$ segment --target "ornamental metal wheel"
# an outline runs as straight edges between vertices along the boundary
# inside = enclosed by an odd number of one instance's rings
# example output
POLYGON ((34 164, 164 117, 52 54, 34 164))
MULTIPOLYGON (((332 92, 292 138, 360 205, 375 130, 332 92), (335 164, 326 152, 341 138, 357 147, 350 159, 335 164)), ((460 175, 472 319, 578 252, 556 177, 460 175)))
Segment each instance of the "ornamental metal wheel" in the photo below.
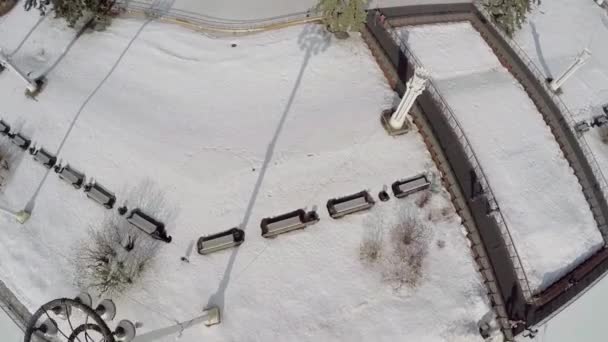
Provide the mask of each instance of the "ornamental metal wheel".
POLYGON ((85 293, 80 295, 74 299, 62 298, 53 300, 41 306, 33 315, 28 323, 25 333, 24 342, 129 342, 135 337, 136 331, 135 325, 127 320, 120 321, 113 332, 105 321, 112 321, 116 314, 116 308, 113 302, 108 299, 103 300, 93 310, 91 296, 85 293))

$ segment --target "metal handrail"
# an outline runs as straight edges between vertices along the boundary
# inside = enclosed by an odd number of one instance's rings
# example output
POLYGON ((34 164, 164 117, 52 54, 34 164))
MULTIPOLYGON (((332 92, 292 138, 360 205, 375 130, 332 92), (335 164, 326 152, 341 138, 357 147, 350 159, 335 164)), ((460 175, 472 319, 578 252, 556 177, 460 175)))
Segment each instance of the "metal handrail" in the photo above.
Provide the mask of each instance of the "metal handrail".
POLYGON ((589 146, 585 137, 577 132, 574 127, 576 123, 570 110, 560 97, 555 94, 549 87, 546 81, 546 77, 525 51, 522 47, 497 27, 494 24, 486 11, 483 7, 476 5, 479 12, 485 19, 489 23, 495 27, 495 31, 497 31, 503 40, 511 47, 521 60, 532 73, 537 80, 543 87, 543 88, 556 105, 562 114, 562 116, 568 124, 568 129, 571 131, 578 141, 582 151, 590 164, 591 169, 597 181, 599 182, 600 190, 605 199, 608 200, 608 182, 603 172, 600 167, 595 155, 589 146))
MULTIPOLYGON (((476 173, 479 177, 480 184, 487 199, 490 205, 490 213, 495 219, 501 230, 502 235, 510 257, 515 264, 514 268, 521 285, 526 300, 532 300, 532 292, 530 288, 529 281, 525 271, 518 251, 513 242, 513 238, 502 213, 492 189, 487 180, 487 177, 468 138, 465 134, 460 123, 456 117, 453 110, 437 89, 431 77, 429 77, 427 84, 426 89, 441 107, 443 113, 446 117, 448 122, 456 134, 467 156, 469 162, 471 162, 476 173)), ((424 66, 413 52, 408 48, 406 43, 386 20, 384 23, 385 28, 392 36, 394 41, 399 43, 401 49, 409 60, 416 66, 424 66)))

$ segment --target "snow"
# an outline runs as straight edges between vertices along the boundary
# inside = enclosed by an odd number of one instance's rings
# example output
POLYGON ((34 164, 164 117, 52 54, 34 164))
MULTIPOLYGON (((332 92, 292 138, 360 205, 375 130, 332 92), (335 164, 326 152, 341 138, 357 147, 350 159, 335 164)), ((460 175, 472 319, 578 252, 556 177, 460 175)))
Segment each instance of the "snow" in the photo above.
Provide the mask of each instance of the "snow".
MULTIPOLYGON (((49 69, 47 86, 35 102, 23 96, 24 84, 11 72, 0 73, 1 116, 14 126, 21 125, 24 132, 50 151, 60 150, 59 157, 115 192, 120 196, 141 182, 151 178, 175 208, 172 221, 164 222, 174 242, 163 245, 157 258, 138 286, 116 300, 119 318, 142 322, 139 336, 165 335, 160 329, 197 317, 209 303, 223 307, 223 323, 207 330, 196 324, 182 334, 168 333, 160 341, 190 341, 260 340, 301 341, 364 340, 393 341, 404 336, 417 341, 480 341, 476 321, 489 310, 485 288, 475 268, 462 227, 443 189, 419 213, 434 230, 420 286, 398 290, 383 280, 380 270, 359 260, 359 246, 365 227, 380 219, 390 223, 405 209, 414 207, 415 196, 378 203, 369 211, 332 221, 324 208, 326 200, 367 189, 375 196, 386 184, 427 171, 436 172, 420 135, 415 130, 399 138, 388 137, 379 122, 380 111, 393 105, 395 96, 360 36, 344 41, 326 40, 317 26, 302 26, 240 38, 212 38, 167 24, 117 19, 107 31, 83 35, 72 44, 73 32, 52 19, 44 19, 14 56, 14 61, 35 76, 49 69), (315 205, 322 220, 311 227, 269 240, 260 236, 260 219, 315 205), (197 238, 243 224, 247 240, 239 248, 206 256, 192 255, 188 264, 179 261, 197 238), (444 218, 437 214, 446 208, 451 214, 444 218), (440 239, 447 243, 442 249, 436 245, 440 239)), ((3 234, 0 238, 0 273, 3 281, 31 311, 52 298, 75 295, 79 290, 73 285, 75 249, 87 236, 87 229, 102 221, 107 211, 34 162, 30 156, 23 156, 0 200, 14 209, 34 203, 33 216, 23 227, 2 215, 3 234)), ((0 41, 5 51, 13 51, 36 21, 19 9, 0 19, 0 41)))
POLYGON ((603 245, 603 241, 577 180, 542 117, 522 87, 501 64, 476 30, 468 22, 400 28, 399 32, 429 71, 439 90, 452 108, 480 161, 510 230, 533 292, 541 291, 584 260, 603 245))
POLYGON ((3 341, 10 342, 17 342, 23 340, 23 332, 18 328, 7 314, 0 308, 0 335, 3 337, 3 341))

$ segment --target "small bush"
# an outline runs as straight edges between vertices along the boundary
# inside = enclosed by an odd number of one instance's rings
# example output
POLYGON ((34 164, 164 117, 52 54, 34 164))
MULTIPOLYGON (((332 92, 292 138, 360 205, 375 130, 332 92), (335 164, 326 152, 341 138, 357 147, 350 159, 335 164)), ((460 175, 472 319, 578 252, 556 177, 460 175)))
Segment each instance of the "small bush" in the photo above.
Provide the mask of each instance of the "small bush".
POLYGON ((372 263, 378 261, 382 254, 383 242, 383 235, 381 225, 373 224, 368 226, 363 236, 359 251, 360 255, 360 259, 372 263))
POLYGON ((10 176, 15 167, 15 163, 17 158, 20 154, 17 148, 12 144, 6 140, 3 139, 0 143, 0 190, 2 190, 7 183, 10 176))
MULTIPOLYGON (((116 296, 122 294, 137 282, 148 267, 159 249, 161 243, 129 224, 124 217, 118 215, 117 211, 111 211, 99 225, 91 227, 88 240, 80 243, 77 251, 75 283, 82 289, 96 291, 99 295, 103 294, 116 296)), ((127 195, 129 205, 133 208, 139 208, 145 212, 166 223, 171 217, 172 210, 167 206, 163 192, 156 189, 151 182, 143 182, 127 195)))
POLYGON ((366 11, 365 13, 366 3, 362 0, 319 0, 315 8, 323 14, 323 22, 328 30, 331 32, 351 32, 360 30, 365 23, 366 19, 366 11))
POLYGON ((386 259, 386 267, 384 273, 384 279, 395 283, 397 289, 402 287, 405 284, 411 287, 416 287, 419 281, 422 276, 424 260, 428 253, 428 248, 432 232, 430 228, 426 225, 411 211, 406 211, 400 216, 398 220, 390 229, 391 245, 391 250, 386 259))
POLYGON ((599 131, 601 139, 603 143, 608 144, 608 126, 606 125, 604 126, 599 127, 599 131))
POLYGON ((446 244, 445 240, 438 239, 436 243, 437 243, 437 247, 441 249, 443 249, 446 245, 446 244))
POLYGON ((441 216, 445 219, 449 219, 453 212, 451 207, 450 206, 446 206, 441 209, 441 216))

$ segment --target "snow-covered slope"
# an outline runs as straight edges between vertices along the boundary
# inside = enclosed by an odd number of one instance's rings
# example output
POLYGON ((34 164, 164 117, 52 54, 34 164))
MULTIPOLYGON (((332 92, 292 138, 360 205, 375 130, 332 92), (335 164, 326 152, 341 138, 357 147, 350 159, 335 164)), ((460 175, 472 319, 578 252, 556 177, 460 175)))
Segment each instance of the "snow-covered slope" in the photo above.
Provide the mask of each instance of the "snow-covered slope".
MULTIPOLYGON (((145 179, 152 179, 175 208, 173 221, 165 222, 174 242, 163 246, 156 261, 138 286, 117 300, 119 317, 143 322, 142 335, 197 317, 208 303, 223 307, 223 324, 207 330, 198 325, 184 332, 181 342, 267 340, 286 341, 393 341, 405 338, 419 341, 480 341, 475 322, 488 311, 484 286, 475 270, 461 226, 443 190, 419 214, 434 229, 421 283, 417 288, 397 290, 382 280, 382 270, 359 261, 359 245, 366 226, 381 220, 391 223, 406 208, 415 208, 414 197, 377 204, 371 211, 332 221, 324 208, 327 199, 369 189, 373 195, 394 181, 434 168, 420 135, 414 131, 400 138, 389 138, 379 124, 380 110, 392 106, 395 97, 361 37, 327 43, 317 26, 298 27, 235 39, 213 39, 172 25, 117 19, 107 32, 82 35, 58 61, 74 33, 47 19, 39 26, 14 56, 15 62, 34 74, 50 69, 47 87, 34 102, 23 96, 23 83, 8 71, 0 75, 1 116, 53 152, 62 147, 59 156, 110 189, 121 195, 145 179), (308 229, 269 240, 260 237, 259 220, 302 207, 318 206, 321 221, 308 229), (245 222, 246 242, 237 249, 206 256, 192 255, 188 264, 179 260, 199 236, 229 229, 245 222), (256 198, 256 187, 266 157, 271 156, 256 198)), ((107 211, 64 183, 24 155, 1 199, 15 209, 35 200, 32 218, 22 227, 3 216, 0 243, 0 276, 30 310, 55 297, 75 295, 78 289, 73 286, 75 249, 87 235, 88 228, 102 220, 107 211)), ((33 23, 22 11, 15 11, 0 20, 0 45, 12 52, 20 43, 15 31, 23 38, 33 23)), ((177 334, 168 334, 162 341, 174 341, 177 334)))
POLYGON ((439 89, 453 109, 470 141, 484 169, 512 235, 528 277, 532 291, 542 290, 566 273, 603 245, 603 241, 577 180, 542 117, 526 93, 513 77, 500 63, 492 51, 469 23, 458 23, 401 28, 400 32, 415 53, 429 70, 439 89))

